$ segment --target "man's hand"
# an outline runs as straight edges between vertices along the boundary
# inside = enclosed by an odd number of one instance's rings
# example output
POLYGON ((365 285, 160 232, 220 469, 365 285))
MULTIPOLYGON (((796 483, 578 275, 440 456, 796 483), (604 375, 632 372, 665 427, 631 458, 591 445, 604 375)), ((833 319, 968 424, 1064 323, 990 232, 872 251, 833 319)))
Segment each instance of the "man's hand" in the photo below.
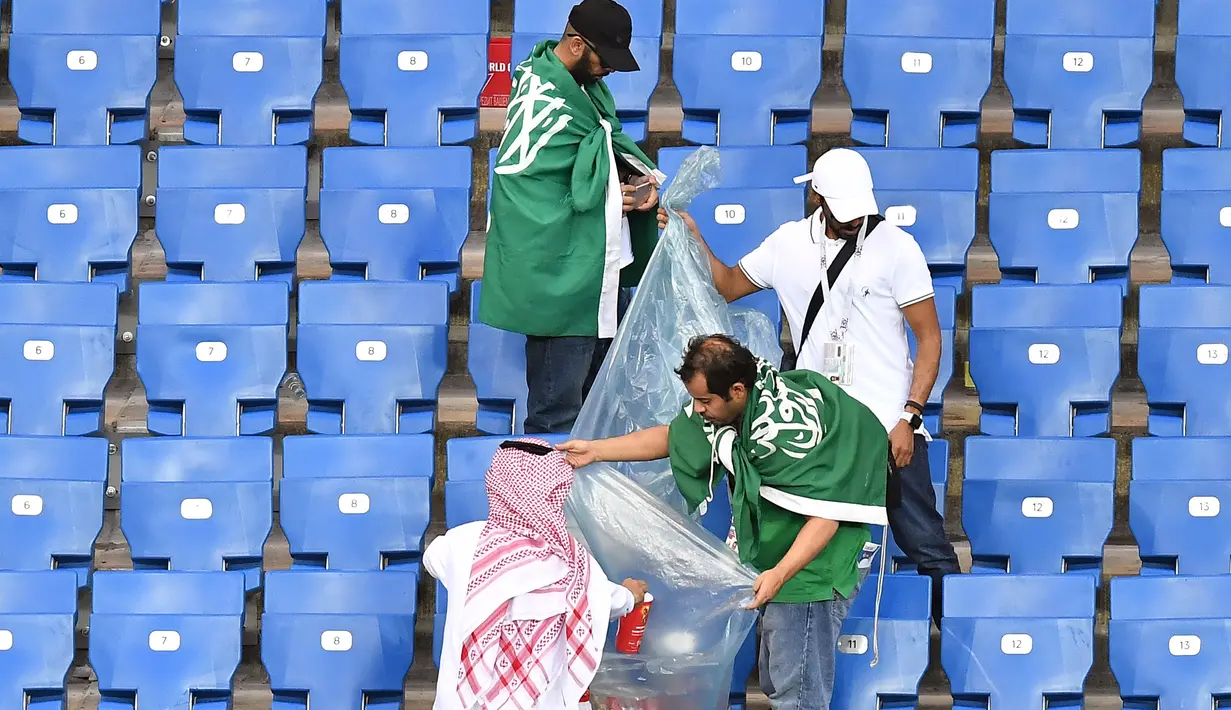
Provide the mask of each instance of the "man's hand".
POLYGON ((906 466, 911 462, 914 451, 914 433, 907 421, 899 421, 890 433, 889 438, 890 451, 896 465, 900 469, 906 466))
MULTIPOLYGON (((698 228, 693 218, 687 212, 681 211, 676 213, 683 219, 685 225, 695 237, 700 237, 698 228)), ((665 209, 661 207, 658 210, 658 225, 660 230, 665 230, 668 223, 669 217, 665 209)))
POLYGON ((750 610, 757 609, 772 601, 781 589, 787 580, 786 575, 775 568, 762 573, 758 576, 753 585, 754 599, 746 608, 750 610))
POLYGON ((564 452, 567 461, 575 470, 599 461, 598 455, 595 449, 594 442, 582 440, 571 440, 554 447, 559 451, 564 452))
POLYGON ((646 582, 641 580, 635 580, 630 578, 623 581, 621 585, 627 589, 633 594, 635 605, 643 603, 648 590, 648 586, 646 582))
POLYGON ((650 209, 656 205, 658 199, 657 186, 652 177, 646 179, 651 186, 648 195, 640 204, 636 204, 634 194, 638 186, 625 184, 621 186, 623 197, 623 212, 627 213, 631 211, 645 211, 650 209))

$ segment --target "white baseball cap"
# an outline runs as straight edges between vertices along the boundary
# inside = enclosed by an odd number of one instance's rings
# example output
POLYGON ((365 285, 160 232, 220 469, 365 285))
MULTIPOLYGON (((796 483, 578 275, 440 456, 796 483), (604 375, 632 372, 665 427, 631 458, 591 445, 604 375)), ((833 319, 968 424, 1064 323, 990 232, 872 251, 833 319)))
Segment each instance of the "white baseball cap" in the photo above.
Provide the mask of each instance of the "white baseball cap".
POLYGON ((836 148, 826 152, 816 160, 812 172, 795 178, 794 183, 801 184, 810 180, 812 189, 823 197, 835 219, 844 223, 866 216, 878 214, 879 210, 874 196, 872 176, 866 160, 856 151, 845 148, 836 148))

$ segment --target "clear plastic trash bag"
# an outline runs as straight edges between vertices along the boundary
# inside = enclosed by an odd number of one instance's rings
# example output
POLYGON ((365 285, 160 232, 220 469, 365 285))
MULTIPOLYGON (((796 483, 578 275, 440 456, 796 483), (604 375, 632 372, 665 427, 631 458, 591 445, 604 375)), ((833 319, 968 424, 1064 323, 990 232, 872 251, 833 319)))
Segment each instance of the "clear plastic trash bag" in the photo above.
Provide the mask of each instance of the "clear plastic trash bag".
MULTIPOLYGON (((751 599, 755 571, 740 564, 734 552, 683 511, 684 505, 666 461, 635 464, 595 464, 579 471, 567 506, 571 529, 585 542, 610 579, 639 578, 648 581, 654 600, 639 655, 622 655, 609 644, 591 691, 596 708, 613 698, 621 708, 726 709, 734 658, 755 623, 756 614, 743 608, 751 599)), ((675 211, 685 209, 696 195, 717 185, 721 174, 717 150, 703 146, 687 159, 663 195, 662 203, 672 214, 571 434, 576 438, 595 439, 621 435, 671 421, 683 408, 688 396, 675 371, 691 336, 720 332, 734 335, 759 355, 777 363, 782 356, 775 328, 765 315, 754 311, 733 314, 713 287, 708 261, 675 211)))

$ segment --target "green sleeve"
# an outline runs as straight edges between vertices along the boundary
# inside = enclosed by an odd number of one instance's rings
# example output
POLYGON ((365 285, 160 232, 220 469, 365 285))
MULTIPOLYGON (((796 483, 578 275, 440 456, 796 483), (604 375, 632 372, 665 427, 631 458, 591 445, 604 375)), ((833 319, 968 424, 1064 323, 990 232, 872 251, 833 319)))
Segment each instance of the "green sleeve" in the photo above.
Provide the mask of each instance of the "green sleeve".
POLYGON ((710 495, 711 485, 716 488, 721 484, 726 473, 725 467, 718 465, 711 467, 711 445, 702 427, 683 411, 671 423, 669 431, 669 453, 674 479, 691 513, 710 495), (711 483, 711 471, 714 478, 711 483))

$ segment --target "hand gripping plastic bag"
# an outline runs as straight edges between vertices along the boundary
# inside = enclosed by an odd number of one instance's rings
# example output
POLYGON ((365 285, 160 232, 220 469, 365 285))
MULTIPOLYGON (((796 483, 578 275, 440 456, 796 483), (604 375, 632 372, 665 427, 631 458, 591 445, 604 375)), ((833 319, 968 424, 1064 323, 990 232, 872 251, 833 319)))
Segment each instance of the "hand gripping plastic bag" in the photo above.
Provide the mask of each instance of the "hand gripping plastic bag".
MULTIPOLYGON (((614 698, 621 708, 688 710, 726 709, 734 658, 755 623, 755 612, 746 610, 756 572, 740 564, 734 553, 682 510, 683 503, 666 461, 635 464, 594 464, 579 471, 567 507, 571 526, 612 579, 637 578, 646 579, 655 598, 638 655, 622 655, 609 644, 591 691, 595 708, 614 698)), ((607 438, 669 422, 684 406, 688 394, 673 370, 680 365, 687 341, 696 334, 731 333, 761 356, 775 363, 782 357, 776 330, 764 313, 732 313, 713 287, 708 261, 676 212, 685 208, 696 195, 718 184, 721 175, 717 150, 704 146, 687 159, 661 199, 671 216, 572 433, 577 438, 607 438)))

